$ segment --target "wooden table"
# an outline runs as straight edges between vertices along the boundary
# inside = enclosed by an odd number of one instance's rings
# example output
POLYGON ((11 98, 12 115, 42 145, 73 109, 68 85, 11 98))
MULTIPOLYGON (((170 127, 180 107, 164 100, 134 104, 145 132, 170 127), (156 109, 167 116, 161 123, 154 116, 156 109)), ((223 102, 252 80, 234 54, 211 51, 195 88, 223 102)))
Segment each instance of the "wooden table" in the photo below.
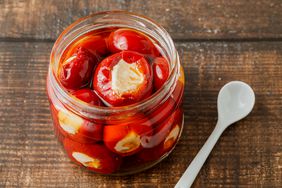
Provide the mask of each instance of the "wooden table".
POLYGON ((228 129, 221 138, 203 167, 193 187, 282 187, 282 4, 281 0, 235 1, 212 0, 144 1, 140 0, 74 1, 42 1, 0 0, 0 187, 149 187, 173 187, 213 129, 217 118, 216 105, 217 93, 224 84, 232 80, 241 80, 251 84, 256 94, 256 104, 254 110, 247 118, 228 129), (69 161, 54 137, 52 125, 45 88, 45 81, 50 51, 55 40, 65 27, 78 18, 95 12, 113 9, 122 9, 146 15, 163 25, 172 36, 179 51, 186 75, 185 102, 185 127, 181 140, 172 154, 162 162, 151 169, 135 175, 122 177, 112 177, 96 175, 80 168, 69 161))

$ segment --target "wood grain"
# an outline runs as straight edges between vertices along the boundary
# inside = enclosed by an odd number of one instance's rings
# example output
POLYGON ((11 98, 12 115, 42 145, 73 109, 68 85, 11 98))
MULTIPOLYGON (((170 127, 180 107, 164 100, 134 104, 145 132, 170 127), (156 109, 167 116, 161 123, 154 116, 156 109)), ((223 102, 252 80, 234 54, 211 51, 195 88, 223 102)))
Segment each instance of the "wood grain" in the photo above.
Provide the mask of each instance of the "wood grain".
MULTIPOLYGON (((216 100, 218 90, 227 82, 233 80, 241 80, 247 82, 254 88, 256 95, 256 104, 253 112, 244 120, 231 127, 225 132, 201 171, 193 187, 206 187, 210 188, 227 187, 282 187, 282 131, 281 127, 282 117, 282 42, 228 42, 177 42, 176 45, 179 51, 186 74, 186 85, 184 106, 185 112, 185 128, 181 139, 175 150, 169 157, 152 169, 135 175, 122 177, 112 177, 96 175, 72 164, 66 156, 53 135, 52 124, 45 89, 45 79, 47 71, 50 50, 53 44, 45 42, 0 42, 0 167, 0 187, 146 187, 172 187, 176 182, 211 132, 216 122, 216 100)), ((49 29, 55 32, 46 34, 28 31, 28 27, 25 24, 26 30, 13 36, 22 37, 21 33, 26 33, 28 37, 56 37, 56 28, 49 29)), ((60 25, 57 30, 61 30, 60 25)), ((2 26, 1 31, 5 31, 2 26)))
POLYGON ((250 40, 258 39, 263 40, 277 40, 282 37, 282 0, 249 1, 241 0, 234 1, 214 0, 180 0, 176 1, 156 0, 150 0, 146 1, 140 0, 96 0, 92 1, 70 0, 59 1, 53 0, 48 1, 20 0, 0 0, 0 39, 3 41, 10 41, 16 39, 42 40, 51 41, 55 40, 64 29, 75 20, 79 18, 99 11, 112 10, 126 10, 145 15, 150 17, 162 25, 170 32, 174 39, 197 40, 226 39, 230 40, 242 38, 250 40))

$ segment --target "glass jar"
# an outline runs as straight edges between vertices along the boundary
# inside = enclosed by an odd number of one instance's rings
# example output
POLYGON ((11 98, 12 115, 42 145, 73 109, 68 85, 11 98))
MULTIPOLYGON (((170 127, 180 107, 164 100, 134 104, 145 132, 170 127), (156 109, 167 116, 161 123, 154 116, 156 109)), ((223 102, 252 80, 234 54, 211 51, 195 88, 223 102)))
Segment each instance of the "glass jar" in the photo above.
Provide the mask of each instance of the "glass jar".
POLYGON ((149 168, 156 164, 166 157, 174 148, 181 134, 183 126, 183 117, 182 104, 184 85, 184 73, 179 61, 178 55, 171 38, 165 29, 150 19, 135 14, 122 11, 111 11, 91 15, 80 19, 69 26, 58 38, 55 43, 51 52, 49 70, 47 78, 47 92, 49 99, 55 133, 58 139, 62 144, 70 159, 78 164, 98 173, 118 175, 132 174, 149 168), (71 43, 84 34, 97 30, 112 27, 130 28, 146 34, 152 41, 169 63, 170 67, 170 74, 168 79, 162 87, 151 96, 140 102, 131 105, 118 107, 100 107, 91 105, 78 100, 68 93, 58 81, 57 74, 60 60, 64 52, 71 43))

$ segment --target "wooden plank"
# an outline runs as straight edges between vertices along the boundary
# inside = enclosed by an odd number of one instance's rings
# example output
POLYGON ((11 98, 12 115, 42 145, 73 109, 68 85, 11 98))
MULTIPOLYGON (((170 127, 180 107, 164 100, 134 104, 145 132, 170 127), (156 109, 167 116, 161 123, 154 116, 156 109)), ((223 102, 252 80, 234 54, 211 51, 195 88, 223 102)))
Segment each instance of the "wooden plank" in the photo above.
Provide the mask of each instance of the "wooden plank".
POLYGON ((281 0, 266 0, 250 1, 240 0, 234 1, 212 0, 180 0, 176 1, 156 0, 142 1, 144 0, 121 0, 117 1, 113 0, 102 0, 86 1, 75 0, 57 1, 53 0, 47 1, 36 1, 28 0, 24 1, 18 0, 13 1, 3 0, 0 3, 0 36, 1 40, 11 40, 17 38, 51 40, 55 40, 64 29, 75 20, 79 18, 96 12, 110 10, 126 10, 145 15, 150 17, 162 25, 170 32, 174 39, 185 39, 189 40, 200 39, 239 39, 246 38, 251 39, 266 38, 273 40, 282 37, 282 4, 281 0))
POLYGON ((217 144, 195 182, 194 187, 280 187, 282 183, 282 131, 281 127, 282 101, 282 42, 246 42, 242 43, 232 42, 219 42, 193 43, 180 42, 176 44, 179 50, 187 78, 184 103, 185 115, 185 127, 181 140, 172 154, 166 159, 155 167, 145 172, 130 176, 122 177, 113 177, 96 175, 80 168, 70 162, 53 136, 52 124, 45 89, 45 80, 52 43, 32 42, 0 42, 0 166, 0 187, 157 187, 173 187, 189 163, 193 158, 211 132, 216 122, 216 100, 218 90, 227 82, 233 80, 244 80, 254 88, 257 101, 253 112, 245 119, 227 130, 217 144))

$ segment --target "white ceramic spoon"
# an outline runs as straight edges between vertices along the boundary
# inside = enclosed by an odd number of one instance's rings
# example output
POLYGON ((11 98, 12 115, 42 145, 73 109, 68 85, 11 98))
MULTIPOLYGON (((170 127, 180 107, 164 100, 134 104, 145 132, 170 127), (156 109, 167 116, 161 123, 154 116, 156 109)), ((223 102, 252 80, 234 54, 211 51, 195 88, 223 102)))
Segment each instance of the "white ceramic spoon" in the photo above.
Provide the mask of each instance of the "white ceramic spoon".
POLYGON ((243 82, 239 81, 233 81, 228 83, 220 90, 217 101, 218 116, 218 120, 214 130, 207 140, 204 145, 198 153, 175 186, 175 188, 190 188, 202 166, 206 160, 213 148, 219 138, 225 129, 230 125, 240 120, 245 117, 250 113, 253 108, 255 101, 255 96, 253 91, 251 87, 247 84, 243 82))

